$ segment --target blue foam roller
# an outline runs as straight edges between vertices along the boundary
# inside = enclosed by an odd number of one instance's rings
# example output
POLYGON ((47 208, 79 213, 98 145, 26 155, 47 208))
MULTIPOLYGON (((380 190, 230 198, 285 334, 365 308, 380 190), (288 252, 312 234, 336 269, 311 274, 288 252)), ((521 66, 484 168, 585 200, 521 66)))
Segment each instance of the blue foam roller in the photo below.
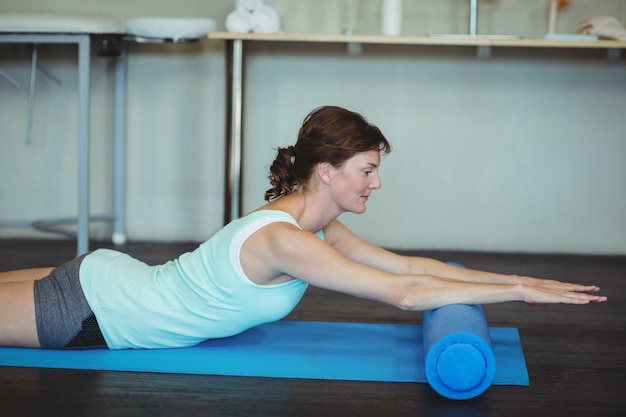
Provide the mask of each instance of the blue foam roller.
POLYGON ((456 400, 463 400, 475 397, 487 390, 492 383, 496 372, 496 362, 488 327, 482 306, 454 304, 423 312, 423 330, 425 369, 426 378, 431 387, 442 396, 456 400))

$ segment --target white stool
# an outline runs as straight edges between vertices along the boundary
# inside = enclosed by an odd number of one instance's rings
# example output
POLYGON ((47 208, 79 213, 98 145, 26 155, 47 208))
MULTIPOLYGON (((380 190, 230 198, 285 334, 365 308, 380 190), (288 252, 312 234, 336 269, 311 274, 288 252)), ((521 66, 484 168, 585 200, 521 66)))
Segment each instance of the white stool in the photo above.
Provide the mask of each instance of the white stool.
MULTIPOLYGON (((208 32, 215 29, 215 22, 211 19, 139 18, 128 19, 117 16, 60 14, 15 11, 17 12, 0 12, 0 43, 23 43, 34 44, 31 67, 31 75, 27 122, 27 143, 30 143, 37 61, 37 44, 78 44, 78 207, 77 218, 67 218, 35 221, 31 225, 41 230, 62 234, 77 239, 77 255, 89 251, 89 223, 93 220, 113 221, 112 240, 114 244, 126 243, 125 220, 125 145, 126 53, 123 42, 185 42, 206 37, 208 32), (114 129, 114 214, 94 217, 90 216, 89 203, 89 171, 90 125, 89 121, 90 87, 90 52, 91 40, 95 35, 106 40, 115 39, 114 52, 108 56, 115 56, 114 129), (62 225, 77 223, 77 232, 73 233, 57 228, 62 225)), ((9 74, 0 72, 11 81, 9 74)))

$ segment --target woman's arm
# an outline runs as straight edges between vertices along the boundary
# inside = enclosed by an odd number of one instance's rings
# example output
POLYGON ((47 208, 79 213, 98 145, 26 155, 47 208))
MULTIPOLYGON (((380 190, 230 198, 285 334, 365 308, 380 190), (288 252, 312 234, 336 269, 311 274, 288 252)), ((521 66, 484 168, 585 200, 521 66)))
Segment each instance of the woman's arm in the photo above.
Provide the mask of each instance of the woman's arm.
POLYGON ((427 258, 411 257, 403 256, 386 250, 371 244, 361 239, 352 232, 338 220, 335 220, 324 229, 324 233, 325 241, 342 254, 356 262, 394 274, 425 274, 428 260, 427 258))
POLYGON ((549 288, 558 288, 572 291, 587 292, 597 292, 599 287, 566 283, 553 280, 546 280, 514 275, 500 274, 457 267, 437 260, 421 257, 412 257, 395 254, 367 243, 355 235, 339 221, 335 221, 324 230, 334 248, 355 261, 396 274, 419 275, 429 275, 461 281, 477 283, 504 284, 522 284, 534 286, 543 286, 549 288))
MULTIPOLYGON (((551 288, 522 284, 508 284, 473 282, 439 277, 429 274, 397 274, 373 267, 367 264, 357 262, 330 245, 335 236, 330 236, 331 243, 322 241, 312 234, 285 223, 275 223, 262 229, 264 238, 257 241, 262 242, 266 250, 265 259, 272 267, 277 275, 283 274, 300 279, 319 287, 385 303, 407 310, 424 310, 455 303, 482 304, 511 301, 522 301, 533 304, 552 303, 584 304, 594 301, 604 301, 605 298, 566 288, 551 288)), ((394 259, 384 257, 374 261, 383 263, 394 259)))

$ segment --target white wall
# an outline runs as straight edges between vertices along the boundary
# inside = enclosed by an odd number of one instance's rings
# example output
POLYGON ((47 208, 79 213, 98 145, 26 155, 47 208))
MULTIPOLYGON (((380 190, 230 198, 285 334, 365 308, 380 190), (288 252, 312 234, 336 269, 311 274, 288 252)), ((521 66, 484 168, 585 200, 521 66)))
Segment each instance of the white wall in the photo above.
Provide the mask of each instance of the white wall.
MULTIPOLYGON (((626 71, 623 59, 610 61, 604 51, 494 49, 491 59, 477 58, 474 48, 437 48, 364 46, 362 55, 348 55, 343 45, 249 43, 247 54, 244 196, 245 211, 262 203, 267 167, 274 155, 273 148, 293 142, 303 116, 315 106, 337 103, 363 112, 386 133, 396 149, 382 162, 383 188, 370 199, 368 212, 362 216, 347 215, 343 218, 357 233, 375 243, 394 248, 427 248, 537 252, 626 253, 626 134, 626 71)), ((132 240, 204 240, 222 225, 224 156, 224 44, 207 40, 187 45, 130 45, 128 108, 128 233, 132 240)), ((65 216, 75 212, 76 75, 74 50, 59 46, 42 49, 41 64, 63 82, 60 86, 41 74, 38 79, 33 145, 23 145, 27 88, 17 89, 0 77, 0 220, 65 216)), ((95 57, 92 62, 93 211, 109 211, 112 107, 110 63, 95 57)), ((124 2, 3 0, 0 8, 88 12, 116 11, 124 15, 212 16, 221 24, 235 1, 124 2)), ((480 1, 479 32, 542 37, 545 29, 545 0, 480 1)), ((405 0, 404 34, 467 32, 467 2, 463 0, 405 0)), ((281 13, 284 31, 339 33, 339 1, 265 0, 281 13)), ((619 0, 577 0, 560 14, 559 31, 574 32, 577 20, 607 13, 626 23, 626 3, 619 0)), ((0 45, 0 67, 27 85, 30 55, 24 46, 0 45)), ((379 2, 360 0, 361 33, 379 33, 379 2)), ((0 237, 38 235, 29 229, 0 228, 0 237)), ((95 235, 107 236, 108 226, 94 225, 95 235)))

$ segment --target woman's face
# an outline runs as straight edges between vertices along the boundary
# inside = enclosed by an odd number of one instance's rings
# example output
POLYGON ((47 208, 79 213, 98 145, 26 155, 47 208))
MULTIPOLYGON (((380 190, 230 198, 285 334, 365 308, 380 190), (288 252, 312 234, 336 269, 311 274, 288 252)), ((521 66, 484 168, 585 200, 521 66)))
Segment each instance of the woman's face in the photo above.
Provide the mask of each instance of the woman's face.
POLYGON ((357 154, 349 159, 340 167, 331 167, 331 187, 335 202, 341 210, 356 213, 363 213, 366 209, 366 204, 372 191, 381 188, 381 183, 379 175, 380 153, 377 149, 372 151, 364 152, 357 154))

